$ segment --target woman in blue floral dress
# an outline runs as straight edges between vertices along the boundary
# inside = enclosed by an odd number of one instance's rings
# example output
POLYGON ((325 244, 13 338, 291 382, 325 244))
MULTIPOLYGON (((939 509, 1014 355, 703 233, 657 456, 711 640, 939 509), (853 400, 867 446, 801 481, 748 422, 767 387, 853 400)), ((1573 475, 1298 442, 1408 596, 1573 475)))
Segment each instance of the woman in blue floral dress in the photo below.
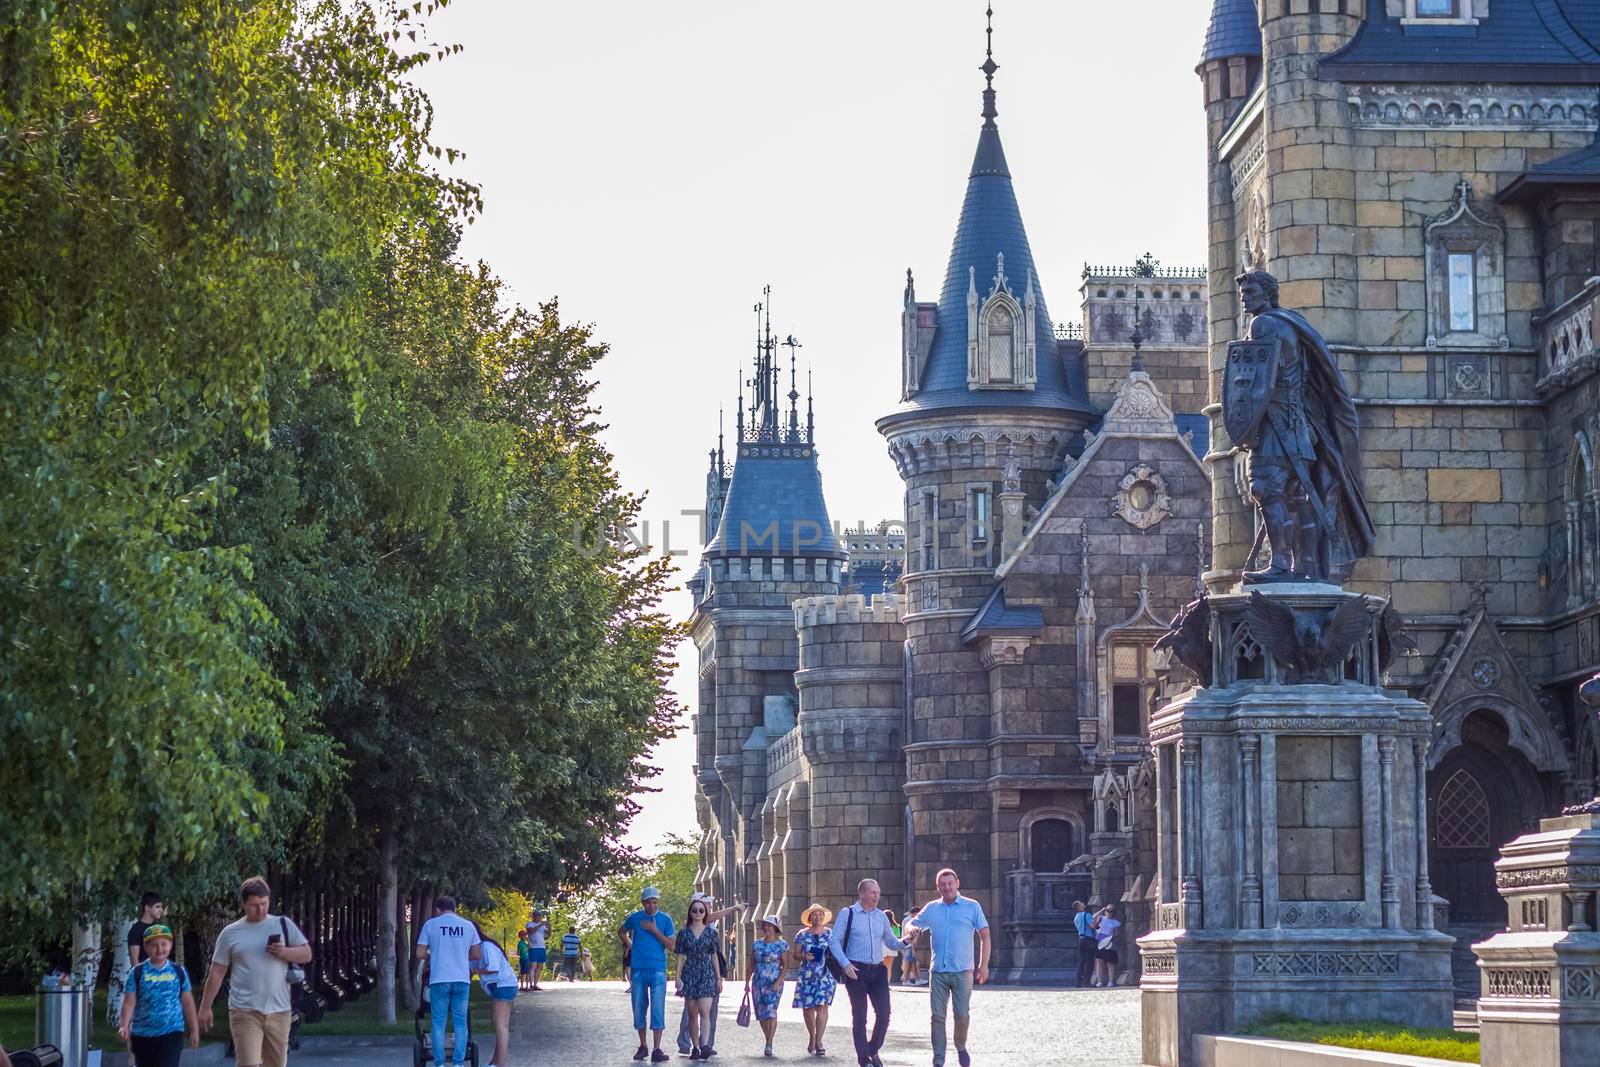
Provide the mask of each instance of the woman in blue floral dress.
POLYGON ((682 957, 678 977, 679 994, 685 1001, 692 1050, 690 1060, 706 1059, 701 1038, 710 1034, 710 1013, 714 998, 721 990, 724 981, 717 972, 715 962, 718 934, 715 928, 707 924, 708 906, 703 900, 697 899, 690 902, 684 926, 677 934, 674 952, 682 957))
POLYGON ((769 915, 761 920, 758 927, 761 936, 752 946, 749 968, 751 979, 750 991, 756 1014, 766 1040, 764 1056, 772 1056, 778 1009, 784 983, 785 957, 790 945, 781 938, 781 922, 778 917, 769 915))
POLYGON ((813 904, 800 916, 805 928, 794 937, 791 960, 800 967, 792 1006, 801 1008, 808 1032, 808 1054, 825 1055, 823 1040, 830 1008, 836 993, 836 981, 825 966, 831 938, 829 925, 834 914, 821 904, 813 904))

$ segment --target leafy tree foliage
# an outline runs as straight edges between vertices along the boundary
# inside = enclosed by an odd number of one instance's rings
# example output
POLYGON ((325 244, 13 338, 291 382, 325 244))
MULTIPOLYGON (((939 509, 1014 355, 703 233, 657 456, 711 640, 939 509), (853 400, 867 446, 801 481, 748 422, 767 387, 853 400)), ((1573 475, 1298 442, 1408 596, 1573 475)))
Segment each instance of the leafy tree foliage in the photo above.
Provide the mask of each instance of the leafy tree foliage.
MULTIPOLYGON (((640 907, 640 893, 646 886, 653 886, 661 892, 661 910, 671 916, 676 928, 683 925, 698 863, 693 843, 680 838, 669 840, 671 850, 640 865, 628 872, 611 877, 588 891, 574 894, 552 911, 552 932, 556 939, 571 925, 576 925, 585 945, 590 948, 596 978, 621 978, 621 944, 616 932, 628 915, 640 907)), ((722 920, 721 925, 726 933, 737 916, 722 920)))
POLYGON ((417 41, 422 10, 328 0, 21 0, 0 8, 0 284, 0 749, 0 913, 96 913, 158 881, 169 900, 201 907, 257 869, 312 869, 332 881, 387 876, 486 900, 489 885, 530 892, 590 884, 633 862, 616 841, 648 770, 642 755, 673 728, 669 651, 679 632, 657 607, 669 570, 622 538, 578 539, 573 531, 630 525, 641 502, 621 489, 590 395, 603 347, 549 304, 512 307, 490 269, 459 260, 459 233, 477 207, 477 190, 433 171, 427 101, 406 79, 413 66, 450 49, 417 41), (378 871, 384 839, 401 870, 378 871))

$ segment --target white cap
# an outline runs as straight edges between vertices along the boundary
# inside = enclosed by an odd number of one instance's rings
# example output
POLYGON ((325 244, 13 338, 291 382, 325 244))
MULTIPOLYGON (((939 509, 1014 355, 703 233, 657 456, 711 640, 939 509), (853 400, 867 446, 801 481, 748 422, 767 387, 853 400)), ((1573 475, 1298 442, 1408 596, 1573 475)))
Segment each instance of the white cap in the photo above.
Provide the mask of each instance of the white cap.
POLYGON ((649 886, 642 890, 640 898, 641 903, 652 899, 659 900, 661 895, 659 889, 653 886, 649 886))

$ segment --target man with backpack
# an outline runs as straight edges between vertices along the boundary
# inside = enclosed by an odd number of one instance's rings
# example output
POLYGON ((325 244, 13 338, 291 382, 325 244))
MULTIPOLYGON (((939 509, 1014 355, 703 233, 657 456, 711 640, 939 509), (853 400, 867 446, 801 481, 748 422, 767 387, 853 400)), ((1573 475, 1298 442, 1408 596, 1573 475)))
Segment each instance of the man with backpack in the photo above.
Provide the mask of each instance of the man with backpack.
POLYGON ((291 919, 270 913, 271 891, 264 878, 251 877, 239 889, 244 916, 225 927, 218 936, 199 1011, 200 1028, 209 1032, 213 1024, 213 1005, 225 978, 229 980, 228 1011, 237 1067, 285 1067, 292 1019, 291 990, 291 966, 301 975, 300 967, 312 959, 312 950, 303 933, 291 919))

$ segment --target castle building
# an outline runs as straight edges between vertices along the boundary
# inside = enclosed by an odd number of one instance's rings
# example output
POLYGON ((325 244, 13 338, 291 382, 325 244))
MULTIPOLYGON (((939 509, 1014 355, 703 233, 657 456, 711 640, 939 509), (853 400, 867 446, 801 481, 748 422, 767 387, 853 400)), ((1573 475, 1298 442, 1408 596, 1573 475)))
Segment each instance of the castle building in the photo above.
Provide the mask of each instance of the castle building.
MULTIPOLYGON (((707 490, 716 529, 695 582, 702 888, 793 919, 812 898, 838 907, 870 873, 896 909, 929 895, 935 870, 953 865, 997 928, 995 971, 1003 980, 1060 980, 1071 963, 1071 900, 1123 903, 1131 936, 1143 932, 1162 888, 1152 883, 1154 802, 1144 723, 1174 682, 1152 645, 1197 587, 1221 591, 1237 582, 1257 534, 1245 462, 1225 433, 1217 403, 1228 343, 1248 328, 1233 281, 1242 270, 1267 269, 1279 279, 1281 304, 1301 311, 1328 340, 1357 400, 1376 552, 1356 565, 1347 587, 1393 600, 1419 647, 1390 668, 1388 684, 1428 704, 1435 728, 1426 763, 1428 870, 1438 925, 1457 936, 1459 989, 1477 988, 1469 946, 1503 917, 1492 863, 1499 846, 1600 785, 1600 729, 1576 702, 1577 683, 1600 670, 1600 362, 1594 335, 1600 288, 1600 7, 1572 0, 1215 0, 1199 66, 1209 143, 1207 270, 1086 267, 1080 283, 1082 324, 1053 326, 1000 137, 991 57, 974 160, 938 299, 922 300, 908 271, 901 313, 901 398, 877 423, 904 486, 901 560, 868 530, 829 535, 811 433, 780 427, 775 383, 742 429, 732 471, 714 454, 707 490), (738 531, 774 524, 813 535, 753 544, 738 531)), ((1329 813, 1305 811, 1304 848, 1335 847, 1329 813)), ((776 383, 769 337, 754 379, 776 383)))
MULTIPOLYGON (((903 518, 808 545, 752 538, 763 522, 807 530, 826 521, 813 439, 766 441, 762 411, 741 427, 732 471, 713 453, 706 510, 719 518, 692 588, 701 683, 696 713, 702 889, 792 922, 812 899, 841 908, 864 876, 876 877, 896 911, 931 896, 935 871, 951 865, 996 927, 995 973, 1011 980, 1063 980, 1075 967, 1072 900, 1126 901, 1137 917, 1149 911, 1153 805, 1144 729, 1159 683, 1154 643, 1177 608, 1196 594, 1209 524, 1203 273, 1162 269, 1148 257, 1129 268, 1085 268, 1082 326, 1053 326, 1000 137, 991 56, 975 153, 938 299, 922 300, 908 270, 901 314, 901 397, 877 423, 904 484, 903 518)), ((770 379, 770 340, 758 348, 756 382, 770 379)))
MULTIPOLYGON (((1430 881, 1445 928, 1458 937, 1458 989, 1477 988, 1469 944, 1505 916, 1492 865, 1498 847, 1574 799, 1593 796, 1600 767, 1596 723, 1575 702, 1576 685, 1600 668, 1599 491, 1593 451, 1597 425, 1595 305, 1600 289, 1595 227, 1599 221, 1600 7, 1586 0, 1263 0, 1216 0, 1201 60, 1209 156, 1209 319, 1211 396, 1218 396, 1227 342, 1244 334, 1233 278, 1244 269, 1267 269, 1280 280, 1282 305, 1299 310, 1327 337, 1357 400, 1377 551, 1356 566, 1348 588, 1392 598, 1421 647, 1391 670, 1390 683, 1429 703, 1436 727, 1427 765, 1430 881)), ((1236 581, 1255 534, 1243 470, 1212 408, 1214 590, 1236 581)))

